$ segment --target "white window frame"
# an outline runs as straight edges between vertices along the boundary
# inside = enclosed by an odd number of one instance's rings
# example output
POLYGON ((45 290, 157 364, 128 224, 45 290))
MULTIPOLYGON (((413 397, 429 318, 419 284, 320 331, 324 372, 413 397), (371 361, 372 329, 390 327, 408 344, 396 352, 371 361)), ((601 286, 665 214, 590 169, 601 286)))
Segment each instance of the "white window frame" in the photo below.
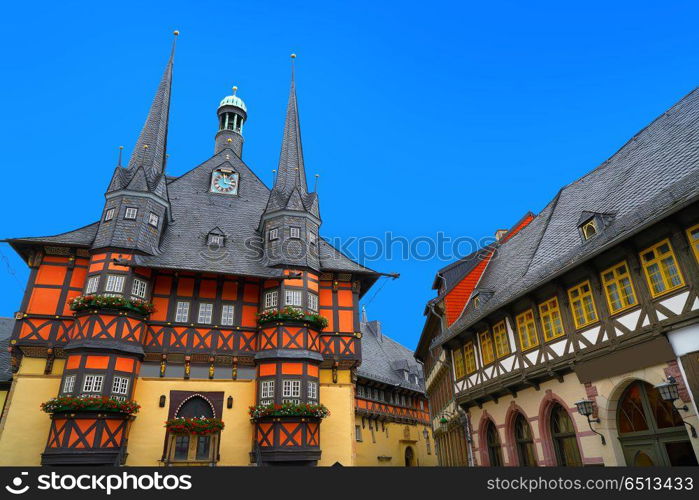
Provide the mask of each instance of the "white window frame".
POLYGON ((103 383, 104 379, 104 375, 92 374, 85 374, 83 381, 83 386, 82 393, 98 393, 102 391, 103 383))
POLYGON ((302 228, 294 226, 290 227, 290 238, 295 239, 300 239, 301 235, 301 229, 302 228))
POLYGON ((301 379, 284 379, 282 382, 282 398, 284 403, 291 402, 297 404, 300 402, 301 390, 301 379))
POLYGON ((203 324, 211 324, 213 316, 213 303, 204 302, 199 304, 198 314, 197 318, 197 322, 203 324))
POLYGON ((113 207, 108 209, 105 211, 104 222, 112 220, 114 217, 115 212, 115 208, 114 209, 113 207))
POLYGON ((65 377, 63 385, 63 389, 62 392, 65 393, 72 393, 74 389, 75 385, 76 375, 72 374, 74 375, 69 375, 65 377))
POLYGON ((221 325, 228 326, 234 325, 234 320, 235 306, 232 304, 223 304, 221 311, 221 325))
POLYGON ((160 219, 159 215, 152 212, 149 213, 149 217, 148 224, 152 226, 157 228, 159 224, 159 219, 160 219))
POLYGON ((223 235, 215 234, 209 234, 208 236, 208 240, 207 244, 209 245, 216 244, 216 245, 223 246, 224 242, 224 237, 223 235))
POLYGON ((272 309, 278 307, 278 290, 271 290, 264 293, 264 309, 272 309))
POLYGON ((140 279, 134 277, 132 284, 132 295, 136 297, 144 299, 147 293, 147 283, 140 279))
POLYGON ((136 207, 126 207, 125 212, 124 219, 132 220, 136 220, 138 212, 138 208, 136 207))
POLYGON ((99 284, 100 278, 99 276, 92 276, 88 278, 87 283, 85 289, 85 294, 87 295, 94 294, 97 292, 99 284))
POLYGON ((109 292, 117 294, 123 293, 124 286, 125 280, 125 276, 123 275, 107 274, 107 281, 105 287, 105 292, 109 292))
POLYGON ((183 323, 188 321, 189 315, 190 303, 187 301, 178 301, 176 305, 175 321, 183 323))
POLYGON ((112 393, 115 394, 124 396, 128 394, 129 381, 129 377, 118 376, 114 376, 112 386, 112 393))
POLYGON ((279 229, 277 228, 271 228, 268 233, 268 240, 271 241, 279 239, 279 229))
POLYGON ((307 384, 307 396, 308 400, 317 401, 318 397, 318 386, 316 381, 308 381, 307 384))
POLYGON ((261 382, 260 387, 260 396, 261 404, 270 404, 274 398, 274 392, 275 380, 266 380, 261 382))
POLYGON ((302 307, 302 291, 295 289, 285 289, 285 306, 302 307))
POLYGON ((309 242, 313 245, 315 245, 317 242, 317 235, 314 231, 310 231, 309 234, 309 238, 308 236, 309 242))
POLYGON ((314 293, 310 292, 308 292, 307 297, 308 305, 308 309, 313 312, 318 312, 318 295, 314 293))

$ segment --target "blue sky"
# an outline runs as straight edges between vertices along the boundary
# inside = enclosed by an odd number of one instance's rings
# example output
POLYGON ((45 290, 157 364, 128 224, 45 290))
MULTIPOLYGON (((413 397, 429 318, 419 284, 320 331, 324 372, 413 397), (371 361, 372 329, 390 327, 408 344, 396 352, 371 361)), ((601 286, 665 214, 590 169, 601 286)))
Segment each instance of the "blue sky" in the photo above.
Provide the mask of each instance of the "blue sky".
MULTIPOLYGON (((410 239, 442 233, 479 239, 515 223, 528 209, 536 213, 563 187, 602 162, 638 131, 699 83, 699 30, 695 29, 699 6, 694 2, 562 2, 197 2, 123 2, 83 4, 72 2, 4 5, 0 19, 0 54, 3 68, 0 80, 1 211, 0 237, 55 234, 94 222, 99 217, 120 144, 128 155, 139 132, 168 55, 172 30, 179 29, 169 140, 169 175, 183 174, 212 155, 218 101, 236 84, 250 111, 245 133, 244 159, 268 185, 277 162, 289 81, 289 53, 297 53, 297 83, 307 174, 318 173, 324 237, 382 236, 387 230, 410 239)), ((449 262, 385 259, 366 264, 380 271, 401 273, 401 279, 379 284, 365 296, 370 318, 383 320, 386 334, 413 348, 423 327, 423 304, 435 294, 430 288, 435 271, 449 262)), ((7 244, 0 248, 0 315, 8 316, 18 309, 29 271, 7 244)))

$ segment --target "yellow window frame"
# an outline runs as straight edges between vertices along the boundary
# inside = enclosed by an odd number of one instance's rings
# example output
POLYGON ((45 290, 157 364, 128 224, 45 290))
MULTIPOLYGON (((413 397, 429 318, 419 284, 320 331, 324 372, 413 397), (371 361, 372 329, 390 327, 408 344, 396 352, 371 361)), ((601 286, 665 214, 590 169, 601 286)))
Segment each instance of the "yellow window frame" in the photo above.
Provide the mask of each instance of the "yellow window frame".
POLYGON ((466 375, 465 370, 464 360, 462 348, 461 347, 453 350, 453 358, 454 364, 455 376, 457 380, 462 378, 466 375))
POLYGON ((601 272, 601 279, 609 309, 611 314, 616 314, 638 305, 632 278, 629 269, 628 262, 624 260, 601 272), (613 288, 618 295, 617 300, 620 306, 616 307, 612 298, 613 288), (626 284, 624 280, 629 281, 626 284))
POLYGON ((545 341, 549 341, 561 337, 565 335, 565 330, 563 324, 559 305, 557 297, 554 296, 539 305, 539 312, 540 320, 545 341))
POLYGON ((663 240, 640 252, 640 259, 649 288, 653 298, 661 296, 673 291, 684 286, 685 284, 678 262, 671 244, 669 238, 663 240), (663 287, 661 290, 659 286, 663 287))
POLYGON ((483 360, 483 365, 487 365, 495 361, 495 353, 493 340, 488 330, 479 333, 479 337, 481 348, 481 352, 483 360))
POLYGON ((598 321, 598 316, 590 282, 591 281, 587 280, 569 289, 568 294, 571 312, 576 328, 579 329, 594 323, 598 321))
POLYGON ((475 351, 475 347, 473 342, 469 340, 464 346, 464 362, 466 374, 469 375, 475 372, 477 368, 476 362, 475 351))
POLYGON ((510 354, 510 348, 506 325, 504 320, 493 326, 493 338, 495 347, 495 351, 497 358, 501 358, 510 354))
POLYGON ((537 336, 533 309, 528 310, 523 312, 516 317, 517 329, 522 351, 526 351, 538 346, 539 342, 538 336, 537 336))
POLYGON ((688 238, 689 243, 693 251, 695 258, 699 263, 699 223, 685 230, 688 238))

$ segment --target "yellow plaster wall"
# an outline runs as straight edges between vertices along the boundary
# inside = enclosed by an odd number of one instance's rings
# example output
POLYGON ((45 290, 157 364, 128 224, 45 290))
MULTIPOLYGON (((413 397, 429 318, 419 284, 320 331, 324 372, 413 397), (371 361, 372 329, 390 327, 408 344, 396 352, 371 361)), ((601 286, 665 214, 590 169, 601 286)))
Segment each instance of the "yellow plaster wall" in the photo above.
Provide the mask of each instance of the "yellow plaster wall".
POLYGON ((438 466, 438 461, 434 448, 434 440, 430 429, 422 425, 409 425, 391 422, 385 422, 383 428, 380 422, 373 432, 369 427, 369 421, 365 418, 365 424, 363 429, 361 416, 355 416, 354 425, 360 427, 362 440, 356 442, 356 466, 405 466, 405 453, 408 446, 412 447, 414 454, 414 466, 438 466), (423 434, 424 429, 429 430, 430 448, 430 454, 427 453, 427 446, 423 434), (385 457, 380 461, 379 456, 385 457))
MULTIPOLYGON (((480 450, 479 427, 483 415, 486 411, 497 426, 502 446, 503 458, 506 464, 513 464, 517 459, 509 454, 510 450, 514 451, 514 447, 508 449, 505 425, 508 408, 514 404, 521 408, 529 419, 535 443, 537 458, 541 466, 544 455, 540 425, 547 425, 537 420, 531 421, 532 417, 538 417, 541 404, 548 391, 564 400, 579 433, 589 431, 587 419, 575 411, 575 401, 587 398, 585 388, 573 372, 564 376, 563 383, 553 380, 542 383, 538 391, 533 388, 519 391, 516 398, 509 396, 500 397, 497 402, 491 401, 483 403, 482 409, 473 406, 469 411, 474 435, 473 440, 476 463, 482 465, 480 450)), ((596 402, 601 420, 600 424, 592 424, 594 429, 605 435, 607 446, 602 445, 600 437, 596 435, 587 435, 579 438, 583 460, 589 463, 597 463, 609 466, 626 465, 620 444, 617 438, 616 423, 617 402, 626 387, 635 380, 641 379, 655 386, 665 378, 664 368, 668 366, 663 364, 596 381, 592 384, 597 390, 596 402)), ((699 421, 691 406, 688 413, 681 412, 683 417, 697 428, 699 421)), ((695 439, 690 439, 697 456, 699 456, 699 442, 695 439)))
POLYGON ((224 391, 223 419, 225 427, 221 434, 219 465, 234 465, 241 466, 250 464, 249 453, 252 449, 253 429, 249 419, 248 408, 253 404, 255 396, 255 383, 251 380, 238 381, 228 380, 193 380, 150 378, 140 378, 137 383, 134 398, 142 407, 133 423, 129 436, 127 465, 140 466, 156 466, 162 464, 158 461, 162 458, 165 435, 164 423, 167 419, 169 404, 170 390, 202 391, 224 391), (233 396, 233 409, 226 408, 226 401, 229 396, 233 396), (159 407, 160 395, 165 395, 167 399, 164 408, 159 407))
POLYGON ((354 417, 354 385, 351 379, 351 374, 349 370, 337 370, 337 383, 332 382, 332 370, 320 370, 320 400, 330 411, 330 415, 322 421, 320 428, 321 449, 322 453, 319 465, 324 466, 331 466, 337 462, 345 466, 355 465, 353 441, 354 417))
POLYGON ((64 361, 59 359, 54 362, 53 373, 49 375, 44 375, 45 359, 24 357, 16 374, 10 391, 7 397, 7 411, 0 430, 0 466, 39 466, 41 461, 41 455, 45 447, 50 425, 50 417, 39 409, 41 403, 46 401, 57 395, 59 388, 64 361))

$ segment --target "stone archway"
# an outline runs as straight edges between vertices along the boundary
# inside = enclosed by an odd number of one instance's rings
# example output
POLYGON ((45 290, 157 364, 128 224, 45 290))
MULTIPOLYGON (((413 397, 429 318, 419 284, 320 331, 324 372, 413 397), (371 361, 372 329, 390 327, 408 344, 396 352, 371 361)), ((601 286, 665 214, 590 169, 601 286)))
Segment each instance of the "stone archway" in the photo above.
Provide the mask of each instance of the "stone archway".
POLYGON ((411 446, 407 446, 405 450, 404 458, 405 460, 405 466, 407 467, 411 467, 415 466, 415 460, 414 451, 412 447, 411 446))

